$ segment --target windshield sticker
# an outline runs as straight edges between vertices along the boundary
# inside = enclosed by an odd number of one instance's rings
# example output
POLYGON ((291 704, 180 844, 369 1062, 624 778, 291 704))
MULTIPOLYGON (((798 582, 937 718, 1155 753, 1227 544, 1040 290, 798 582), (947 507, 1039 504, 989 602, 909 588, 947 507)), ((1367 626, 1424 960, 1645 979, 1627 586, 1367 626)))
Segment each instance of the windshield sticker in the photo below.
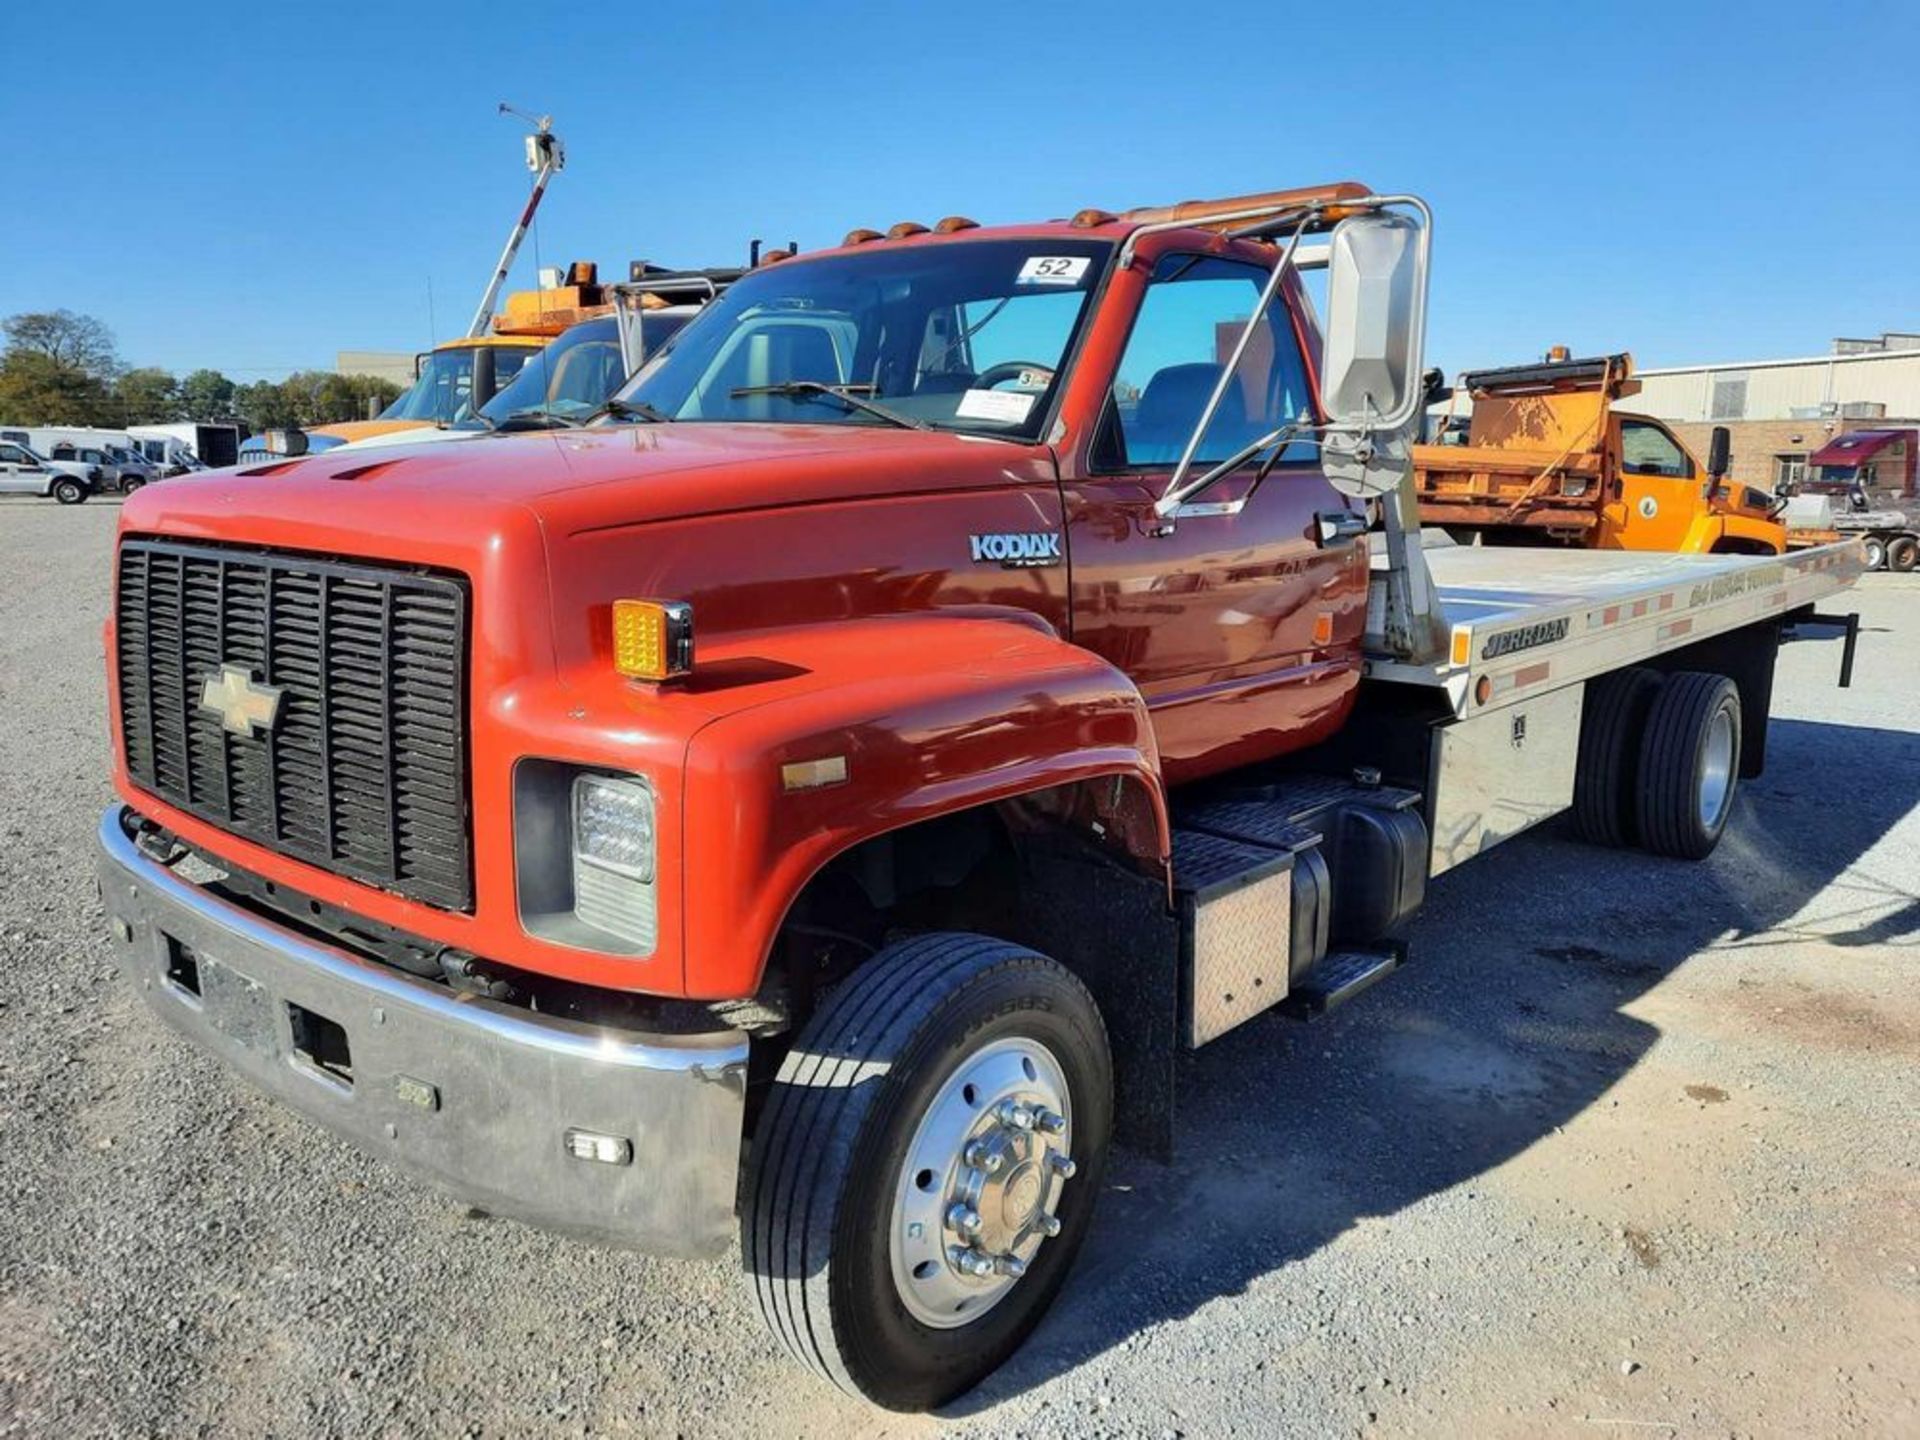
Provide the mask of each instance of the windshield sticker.
POLYGON ((1067 256, 1063 257, 1031 257, 1022 265, 1016 280, 1016 284, 1078 285, 1084 277, 1090 262, 1090 256, 1067 256))
POLYGON ((1037 396, 1031 393, 977 389, 969 389, 963 393, 956 410, 956 418, 978 419, 1011 424, 1023 423, 1027 418, 1037 396))

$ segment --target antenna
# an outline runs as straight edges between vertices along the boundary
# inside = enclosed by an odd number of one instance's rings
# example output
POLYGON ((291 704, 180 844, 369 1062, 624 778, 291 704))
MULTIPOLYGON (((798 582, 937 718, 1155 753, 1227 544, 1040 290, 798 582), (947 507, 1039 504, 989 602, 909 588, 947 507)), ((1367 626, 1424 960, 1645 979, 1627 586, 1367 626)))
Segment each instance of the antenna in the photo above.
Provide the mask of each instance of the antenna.
POLYGON ((565 153, 561 139, 552 132, 552 116, 537 115, 504 102, 499 102, 498 113, 524 120, 535 127, 525 138, 526 162, 535 179, 527 204, 511 230, 503 252, 466 333, 469 338, 486 335, 496 300, 552 176, 564 167, 565 153))

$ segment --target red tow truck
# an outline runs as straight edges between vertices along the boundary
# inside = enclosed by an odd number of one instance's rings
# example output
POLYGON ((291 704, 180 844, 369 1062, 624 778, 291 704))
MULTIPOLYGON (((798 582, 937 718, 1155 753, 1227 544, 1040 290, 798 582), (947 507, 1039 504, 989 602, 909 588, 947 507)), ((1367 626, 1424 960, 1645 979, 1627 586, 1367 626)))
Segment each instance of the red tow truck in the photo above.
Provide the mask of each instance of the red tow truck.
POLYGON ((1171 1153, 1176 1057, 1275 1007, 1311 1018, 1394 972, 1430 879, 1562 811, 1591 840, 1698 859, 1733 820, 1738 780, 1761 769, 1777 645, 1860 570, 1855 544, 1763 557, 1426 546, 1411 482, 1431 220, 1423 203, 1347 183, 1008 227, 902 224, 748 273, 642 368, 601 425, 227 471, 140 492, 123 509, 109 631, 116 803, 102 820, 100 878, 120 964, 166 1023, 323 1126, 493 1212, 661 1254, 719 1256, 738 1235, 749 1287, 779 1341, 826 1380, 898 1410, 935 1406, 976 1383, 1021 1344, 1068 1277, 1115 1141, 1171 1153), (1293 264, 1303 235, 1326 247, 1326 338, 1293 264))

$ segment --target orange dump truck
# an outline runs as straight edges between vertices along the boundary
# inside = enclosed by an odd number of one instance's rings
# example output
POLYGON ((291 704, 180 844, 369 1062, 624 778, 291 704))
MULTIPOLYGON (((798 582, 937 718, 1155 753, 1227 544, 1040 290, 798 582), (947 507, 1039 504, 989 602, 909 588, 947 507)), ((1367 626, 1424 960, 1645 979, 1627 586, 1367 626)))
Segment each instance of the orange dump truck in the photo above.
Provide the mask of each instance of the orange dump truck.
POLYGON ((1785 529, 1776 516, 1774 496, 1727 480, 1727 431, 1716 427, 1711 453, 1704 464, 1659 420, 1614 409, 1615 402, 1640 392, 1629 354, 1567 360, 1558 349, 1543 363, 1465 373, 1460 383, 1472 398, 1474 413, 1463 443, 1415 445, 1413 459, 1422 523, 1446 529, 1456 540, 1489 544, 1561 544, 1588 548, 1775 555, 1785 549, 1785 529))

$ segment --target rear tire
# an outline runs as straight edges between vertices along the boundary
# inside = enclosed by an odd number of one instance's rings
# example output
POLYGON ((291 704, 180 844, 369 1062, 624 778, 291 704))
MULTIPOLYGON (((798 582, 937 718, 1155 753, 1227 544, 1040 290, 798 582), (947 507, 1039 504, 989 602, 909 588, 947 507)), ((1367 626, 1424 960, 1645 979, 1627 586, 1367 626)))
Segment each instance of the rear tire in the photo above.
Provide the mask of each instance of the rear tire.
POLYGON ((1902 536, 1890 542, 1887 552, 1887 563, 1890 570, 1899 573, 1910 573, 1920 561, 1920 540, 1912 536, 1902 536))
POLYGON ((1656 854, 1695 861, 1714 850, 1731 814, 1738 786, 1741 749, 1741 710, 1737 687, 1724 675, 1682 671, 1668 676, 1655 696, 1647 716, 1639 757, 1637 819, 1642 847, 1656 854))
POLYGON ((1864 542, 1864 559, 1865 569, 1869 571, 1877 571, 1883 568, 1887 559, 1888 549, 1886 541, 1881 537, 1876 535, 1867 537, 1864 542))
POLYGON ((81 482, 69 476, 55 481, 52 488, 52 493, 57 502, 63 505, 74 505, 84 502, 88 497, 87 487, 81 482))
POLYGON ((1105 1163, 1112 1116, 1111 1061, 1102 1019, 1086 989, 1061 964, 1016 946, 976 935, 931 933, 888 946, 832 994, 808 1023, 781 1067, 757 1129, 742 1243, 745 1265, 765 1322, 792 1355, 840 1388, 891 1410, 930 1409, 973 1387, 1021 1345, 1058 1293, 1086 1232, 1105 1163), (949 1217, 965 1209, 971 1203, 970 1241, 949 1217), (991 1267, 986 1276, 965 1272, 954 1256, 991 1267))
POLYGON ((1576 836, 1589 844, 1624 848, 1638 842, 1637 785, 1641 735, 1655 695, 1661 687, 1661 677, 1649 669, 1634 667, 1589 681, 1584 700, 1572 814, 1576 836))

